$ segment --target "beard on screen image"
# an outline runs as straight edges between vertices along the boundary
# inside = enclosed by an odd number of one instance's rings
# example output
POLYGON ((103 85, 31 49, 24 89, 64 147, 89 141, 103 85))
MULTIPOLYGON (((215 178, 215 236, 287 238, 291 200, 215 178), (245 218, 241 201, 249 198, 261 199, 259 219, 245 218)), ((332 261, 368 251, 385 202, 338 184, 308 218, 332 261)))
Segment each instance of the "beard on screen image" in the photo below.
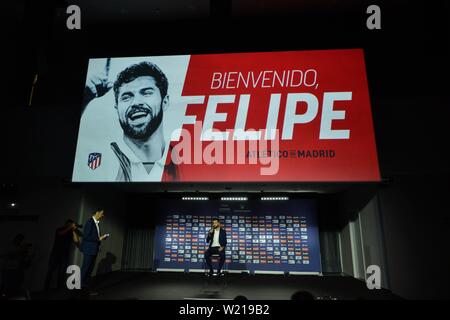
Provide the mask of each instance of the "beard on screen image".
POLYGON ((150 76, 141 76, 127 83, 124 83, 119 89, 116 107, 118 113, 119 121, 125 135, 134 140, 147 140, 158 129, 162 122, 163 116, 163 104, 164 100, 161 96, 160 90, 156 84, 154 77, 150 76))

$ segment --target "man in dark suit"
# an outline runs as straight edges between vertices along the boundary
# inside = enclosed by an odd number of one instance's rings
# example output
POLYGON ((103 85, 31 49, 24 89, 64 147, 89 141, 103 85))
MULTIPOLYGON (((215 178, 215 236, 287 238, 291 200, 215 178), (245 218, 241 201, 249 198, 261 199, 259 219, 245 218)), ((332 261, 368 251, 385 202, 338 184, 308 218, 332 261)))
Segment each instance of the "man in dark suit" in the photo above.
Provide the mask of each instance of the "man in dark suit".
POLYGON ((99 224, 100 220, 104 217, 104 209, 97 209, 92 215, 86 222, 84 226, 83 236, 81 244, 80 249, 83 254, 83 263, 81 269, 81 283, 83 288, 85 288, 95 265, 95 261, 98 253, 101 242, 106 239, 109 235, 107 234, 100 236, 99 224))
POLYGON ((222 227, 221 229, 220 223, 218 218, 214 218, 212 221, 212 227, 208 233, 206 241, 209 242, 209 247, 205 253, 205 257, 206 263, 209 269, 209 276, 212 276, 214 272, 212 267, 211 256, 214 254, 219 254, 219 267, 216 275, 221 275, 221 271, 225 261, 225 249, 227 242, 226 232, 222 227))

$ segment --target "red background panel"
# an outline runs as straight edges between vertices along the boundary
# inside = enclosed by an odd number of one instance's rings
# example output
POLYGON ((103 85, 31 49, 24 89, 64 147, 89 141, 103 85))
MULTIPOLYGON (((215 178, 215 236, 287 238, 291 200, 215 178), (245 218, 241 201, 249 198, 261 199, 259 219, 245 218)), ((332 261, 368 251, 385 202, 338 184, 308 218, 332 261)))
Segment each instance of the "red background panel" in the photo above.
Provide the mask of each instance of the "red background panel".
MULTIPOLYGON (((223 131, 234 128, 240 94, 251 94, 246 125, 246 129, 264 129, 266 125, 270 96, 274 93, 281 93, 281 99, 277 125, 281 135, 283 129, 286 100, 289 93, 310 93, 316 96, 319 102, 319 110, 317 115, 311 122, 304 124, 295 124, 292 140, 280 140, 279 150, 334 150, 335 156, 331 158, 279 158, 279 171, 274 175, 261 175, 261 167, 268 166, 260 164, 241 164, 179 164, 183 181, 242 181, 253 182, 262 181, 311 182, 352 181, 379 181, 380 177, 363 53, 361 49, 344 50, 303 51, 198 55, 191 56, 183 89, 183 96, 205 95, 204 105, 188 105, 186 115, 196 115, 198 121, 203 122, 209 95, 236 95, 235 103, 217 105, 217 112, 227 112, 226 122, 215 122, 214 128, 223 131), (301 86, 296 88, 276 86, 272 88, 257 88, 211 89, 211 80, 214 72, 239 72, 246 73, 252 71, 257 75, 262 70, 276 70, 280 72, 293 69, 305 71, 314 68, 317 72, 318 88, 301 86), (333 120, 332 129, 350 129, 350 139, 319 139, 323 97, 325 92, 348 92, 352 92, 352 100, 334 102, 333 110, 345 110, 345 120, 333 120)), ((306 103, 297 103, 296 114, 302 114, 305 110, 306 103)), ((182 127, 194 134, 194 125, 186 125, 182 127)), ((211 142, 203 141, 203 150, 211 142)), ((172 147, 180 143, 172 141, 172 147)))

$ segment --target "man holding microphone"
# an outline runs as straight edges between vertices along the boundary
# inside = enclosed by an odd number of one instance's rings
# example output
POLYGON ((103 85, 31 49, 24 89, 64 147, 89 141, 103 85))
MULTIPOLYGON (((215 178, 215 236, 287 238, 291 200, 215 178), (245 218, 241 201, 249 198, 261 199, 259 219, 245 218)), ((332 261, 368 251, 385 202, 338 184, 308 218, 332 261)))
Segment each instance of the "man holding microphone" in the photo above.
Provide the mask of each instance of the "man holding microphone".
POLYGON ((214 272, 212 267, 211 256, 217 254, 219 255, 219 267, 217 273, 218 277, 221 275, 221 271, 225 261, 225 249, 227 242, 226 232, 222 227, 221 229, 220 223, 218 218, 213 218, 212 223, 212 228, 209 230, 206 241, 209 243, 209 247, 205 253, 205 257, 206 263, 209 269, 209 273, 208 276, 212 276, 214 272))

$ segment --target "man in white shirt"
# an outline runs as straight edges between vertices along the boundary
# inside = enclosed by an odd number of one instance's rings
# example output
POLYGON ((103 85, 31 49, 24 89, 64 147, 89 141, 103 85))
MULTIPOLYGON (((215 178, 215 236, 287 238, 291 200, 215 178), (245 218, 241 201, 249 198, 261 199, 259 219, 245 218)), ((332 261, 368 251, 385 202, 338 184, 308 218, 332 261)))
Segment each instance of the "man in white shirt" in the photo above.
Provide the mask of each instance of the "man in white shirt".
MULTIPOLYGON (((149 61, 146 61, 131 65, 119 73, 113 87, 115 102, 114 108, 116 109, 120 125, 123 131, 123 140, 111 142, 111 148, 120 165, 117 173, 116 180, 121 182, 140 181, 179 181, 179 168, 170 161, 166 166, 166 159, 170 150, 164 139, 162 122, 164 111, 169 107, 168 81, 166 76, 159 67, 149 61)), ((84 97, 97 98, 110 91, 111 84, 93 75, 86 85, 86 89, 92 93, 84 97)))
POLYGON ((208 234, 206 241, 209 242, 209 247, 205 253, 205 257, 206 263, 209 269, 209 276, 212 276, 214 272, 212 266, 211 256, 218 254, 219 256, 219 265, 217 273, 220 277, 225 260, 225 248, 227 244, 226 231, 220 226, 220 222, 218 218, 214 218, 212 221, 212 227, 208 234))

